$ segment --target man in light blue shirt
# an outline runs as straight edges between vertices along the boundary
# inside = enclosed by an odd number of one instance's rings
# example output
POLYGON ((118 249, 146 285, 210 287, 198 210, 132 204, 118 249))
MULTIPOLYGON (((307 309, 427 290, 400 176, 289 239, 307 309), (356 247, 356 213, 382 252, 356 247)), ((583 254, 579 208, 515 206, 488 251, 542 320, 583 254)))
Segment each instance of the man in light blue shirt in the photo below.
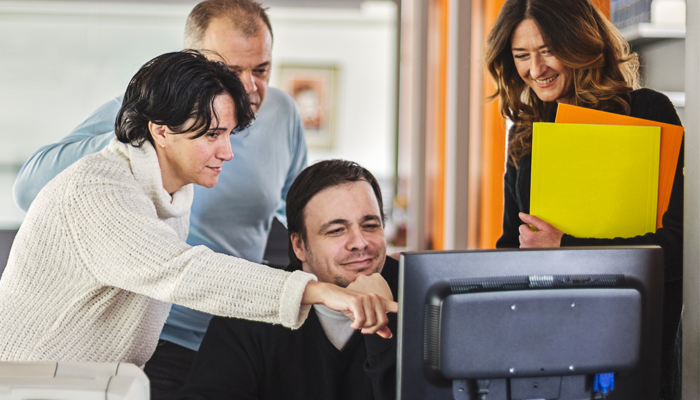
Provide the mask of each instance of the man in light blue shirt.
MULTIPOLYGON (((250 128, 231 136, 231 145, 234 157, 221 172, 218 184, 211 190, 196 185, 187 242, 191 245, 204 245, 215 251, 240 257, 255 262, 261 262, 273 217, 286 224, 285 199, 290 185, 306 164, 307 151, 300 117, 291 97, 279 90, 268 87, 271 65, 272 29, 264 9, 255 0, 206 0, 196 6, 188 17, 185 34, 185 47, 213 51, 240 77, 246 88, 257 118, 250 128)), ((13 189, 14 198, 20 208, 27 210, 41 188, 60 172, 82 157, 100 150, 114 137, 114 122, 123 97, 117 97, 100 107, 67 136, 55 144, 42 147, 23 165, 13 189)), ((179 306, 173 306, 155 353, 144 369, 151 381, 152 399, 173 398, 185 379, 212 316, 179 306)))

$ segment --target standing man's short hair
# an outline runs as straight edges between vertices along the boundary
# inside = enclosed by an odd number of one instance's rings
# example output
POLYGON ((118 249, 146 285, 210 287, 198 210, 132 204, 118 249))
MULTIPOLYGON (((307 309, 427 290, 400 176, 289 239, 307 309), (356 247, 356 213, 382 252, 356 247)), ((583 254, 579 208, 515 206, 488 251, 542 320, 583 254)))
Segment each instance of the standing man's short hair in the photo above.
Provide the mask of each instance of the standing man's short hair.
POLYGON ((230 20, 233 27, 244 37, 252 37, 262 29, 261 22, 266 26, 270 33, 271 38, 273 38, 272 27, 266 12, 266 8, 256 1, 252 0, 205 0, 196 5, 189 15, 186 23, 184 43, 185 48, 200 49, 206 31, 212 20, 220 18, 225 18, 230 20))
POLYGON ((362 181, 368 182, 374 191, 379 208, 380 215, 383 225, 384 219, 383 204, 380 186, 374 176, 366 169, 354 162, 344 160, 334 159, 319 162, 303 170, 297 177, 289 189, 287 196, 286 211, 288 227, 288 254, 291 264, 296 267, 301 267, 302 263, 297 257, 292 246, 291 235, 295 233, 300 234, 302 240, 306 242, 306 230, 304 218, 305 208, 308 202, 318 193, 327 188, 347 183, 362 181))

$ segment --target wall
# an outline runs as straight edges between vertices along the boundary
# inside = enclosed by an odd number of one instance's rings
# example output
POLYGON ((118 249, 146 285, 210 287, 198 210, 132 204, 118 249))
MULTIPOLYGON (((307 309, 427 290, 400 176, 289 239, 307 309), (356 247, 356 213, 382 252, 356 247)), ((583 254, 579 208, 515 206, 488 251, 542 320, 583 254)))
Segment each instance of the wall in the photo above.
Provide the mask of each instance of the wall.
POLYGON ((17 228, 25 214, 15 206, 11 196, 11 189, 17 169, 38 147, 55 142, 70 132, 87 114, 110 98, 123 92, 129 79, 143 63, 157 54, 181 48, 182 27, 190 7, 141 4, 124 5, 57 2, 0 2, 0 53, 3 59, 0 63, 0 140, 3 144, 0 148, 0 228, 17 228))
POLYGON ((157 54, 181 48, 182 27, 190 7, 176 6, 130 5, 15 2, 0 2, 0 54, 7 58, 0 64, 0 120, 2 124, 2 140, 10 145, 0 147, 0 159, 4 165, 21 163, 40 146, 51 143, 64 136, 92 110, 110 98, 123 92, 129 79, 142 64, 157 54))
MULTIPOLYGON (((56 1, 0 1, 0 55, 0 140, 3 144, 0 148, 0 228, 17 228, 24 215, 11 200, 11 188, 17 169, 38 147, 55 142, 70 132, 86 115, 110 98, 123 93, 129 79, 142 64, 156 55, 181 48, 183 26, 191 6, 182 4, 116 3, 76 3, 56 1)), ((332 151, 310 151, 310 161, 332 157, 341 157, 356 160, 370 169, 385 182, 391 181, 393 160, 395 67, 395 7, 394 3, 374 2, 357 10, 335 9, 296 9, 275 8, 270 10, 275 36, 274 63, 333 64, 340 68, 336 146, 332 151)), ((273 69, 272 85, 276 77, 273 69)))
MULTIPOLYGON (((273 62, 278 67, 283 64, 332 65, 339 67, 336 132, 333 150, 310 149, 309 162, 331 158, 344 158, 353 160, 367 168, 381 180, 390 180, 393 176, 393 164, 396 62, 395 58, 396 36, 396 5, 392 2, 364 2, 362 8, 357 10, 337 10, 272 8, 269 13, 275 34, 273 62)), ((278 82, 277 71, 273 70, 272 83, 278 82)), ((391 198, 385 193, 387 200, 391 198)))
POLYGON ((634 46, 631 48, 639 53, 641 66, 640 71, 642 75, 642 86, 649 87, 664 92, 670 97, 677 109, 680 118, 683 121, 685 117, 685 102, 684 98, 685 86, 685 39, 665 39, 641 46, 634 46))

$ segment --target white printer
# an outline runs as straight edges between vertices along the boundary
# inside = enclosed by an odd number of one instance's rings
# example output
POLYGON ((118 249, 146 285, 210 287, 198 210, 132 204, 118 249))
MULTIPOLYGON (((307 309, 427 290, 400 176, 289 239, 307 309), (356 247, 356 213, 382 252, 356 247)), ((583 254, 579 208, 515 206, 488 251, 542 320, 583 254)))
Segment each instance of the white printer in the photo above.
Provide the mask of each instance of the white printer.
POLYGON ((127 363, 56 362, 0 362, 0 400, 93 400, 148 400, 150 396, 149 382, 144 372, 135 365, 127 363))

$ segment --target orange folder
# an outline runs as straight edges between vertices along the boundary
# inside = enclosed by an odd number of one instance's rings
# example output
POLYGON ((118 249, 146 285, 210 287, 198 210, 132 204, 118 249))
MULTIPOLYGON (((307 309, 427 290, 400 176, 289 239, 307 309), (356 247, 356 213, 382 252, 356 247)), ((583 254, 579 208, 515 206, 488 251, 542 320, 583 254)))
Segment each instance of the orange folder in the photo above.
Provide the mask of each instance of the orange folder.
POLYGON ((565 104, 559 104, 555 122, 562 123, 639 126, 655 126, 661 128, 659 168, 659 182, 657 206, 657 217, 656 228, 662 227, 662 218, 669 205, 671 192, 674 180, 677 163, 684 132, 684 127, 642 119, 565 104))

